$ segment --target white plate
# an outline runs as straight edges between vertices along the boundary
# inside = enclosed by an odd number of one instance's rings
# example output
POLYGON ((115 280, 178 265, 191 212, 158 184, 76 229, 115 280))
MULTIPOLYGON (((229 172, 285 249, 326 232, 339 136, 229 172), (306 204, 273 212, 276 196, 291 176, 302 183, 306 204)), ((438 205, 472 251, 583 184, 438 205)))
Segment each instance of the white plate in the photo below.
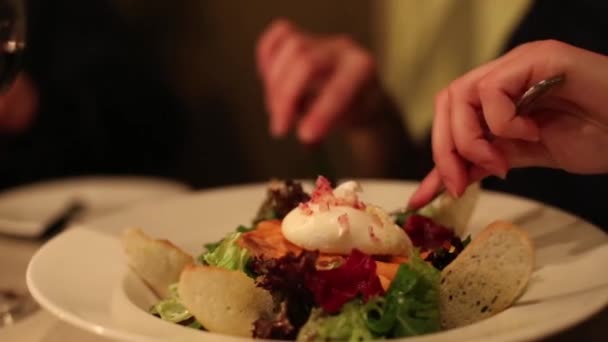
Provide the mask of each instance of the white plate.
POLYGON ((142 200, 152 200, 166 197, 170 195, 182 192, 188 189, 185 185, 167 180, 145 177, 100 177, 81 177, 56 180, 36 183, 8 190, 0 193, 0 233, 26 237, 35 237, 41 233, 45 225, 66 207, 71 199, 77 198, 83 200, 87 209, 83 212, 82 221, 142 200))
MULTIPOLYGON (((218 239, 238 225, 249 223, 265 194, 265 184, 257 184, 196 193, 161 203, 145 205, 91 222, 89 226, 70 230, 53 239, 34 256, 28 267, 27 280, 29 289, 42 306, 63 320, 87 330, 108 337, 129 341, 235 341, 240 339, 198 331, 164 322, 146 313, 146 309, 154 302, 153 295, 127 268, 117 235, 126 226, 139 226, 152 236, 167 238, 194 255, 200 253, 203 243, 218 239)), ((483 193, 470 225, 470 232, 474 234, 495 219, 514 220, 530 233, 536 246, 537 265, 528 289, 513 307, 489 319, 463 328, 407 339, 407 341, 446 341, 450 340, 483 341, 510 341, 536 339, 560 331, 586 319, 606 306, 608 302, 608 274, 605 270, 605 262, 608 258, 608 239, 605 233, 593 226, 570 215, 534 202, 494 193, 483 193)), ((362 182, 364 189, 363 199, 390 209, 400 206, 414 189, 414 183, 369 180, 362 182)))

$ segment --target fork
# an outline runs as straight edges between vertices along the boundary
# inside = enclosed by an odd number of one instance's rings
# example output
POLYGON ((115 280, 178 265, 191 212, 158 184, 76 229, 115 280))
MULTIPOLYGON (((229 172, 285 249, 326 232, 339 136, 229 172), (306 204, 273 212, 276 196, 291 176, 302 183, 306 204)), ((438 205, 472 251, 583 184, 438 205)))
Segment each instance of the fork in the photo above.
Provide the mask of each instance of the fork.
MULTIPOLYGON (((528 88, 520 98, 515 102, 516 110, 516 115, 521 115, 526 114, 526 110, 537 100, 554 87, 563 83, 565 79, 565 74, 558 74, 551 77, 544 79, 528 88)), ((445 193, 446 190, 445 185, 442 184, 433 197, 428 202, 423 204, 421 208, 432 202, 440 196, 445 193)), ((412 208, 405 208, 405 209, 394 211, 393 214, 399 214, 406 215, 414 212, 418 209, 412 208)), ((488 137, 489 140, 493 139, 491 133, 488 137)))

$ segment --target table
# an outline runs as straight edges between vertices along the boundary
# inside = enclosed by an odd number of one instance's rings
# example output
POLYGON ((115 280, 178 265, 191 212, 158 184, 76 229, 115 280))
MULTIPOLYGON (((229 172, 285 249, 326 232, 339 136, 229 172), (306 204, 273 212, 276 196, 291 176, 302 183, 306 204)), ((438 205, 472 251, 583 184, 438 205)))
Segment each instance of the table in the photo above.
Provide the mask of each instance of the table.
MULTIPOLYGON (((44 310, 40 309, 35 313, 11 326, 0 328, 0 341, 5 342, 67 342, 71 341, 86 342, 106 342, 111 340, 95 335, 62 322, 44 310)), ((37 241, 5 237, 0 237, 0 288, 22 289, 26 290, 25 274, 28 262, 37 249, 42 245, 43 241, 37 241)))

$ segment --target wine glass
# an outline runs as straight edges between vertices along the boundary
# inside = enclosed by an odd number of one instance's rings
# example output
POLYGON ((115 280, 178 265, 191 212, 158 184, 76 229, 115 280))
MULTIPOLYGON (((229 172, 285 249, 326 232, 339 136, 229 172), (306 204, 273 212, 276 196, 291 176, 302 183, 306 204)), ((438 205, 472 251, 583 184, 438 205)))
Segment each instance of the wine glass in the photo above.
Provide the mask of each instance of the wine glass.
POLYGON ((3 91, 12 84, 21 68, 21 58, 26 46, 26 8, 24 0, 0 0, 0 91, 3 91))
MULTIPOLYGON (((21 58, 26 46, 26 6, 24 0, 0 0, 0 96, 14 81, 21 68, 21 58)), ((38 305, 27 291, 15 288, 8 288, 0 287, 0 327, 11 325, 34 312, 38 309, 38 305)))

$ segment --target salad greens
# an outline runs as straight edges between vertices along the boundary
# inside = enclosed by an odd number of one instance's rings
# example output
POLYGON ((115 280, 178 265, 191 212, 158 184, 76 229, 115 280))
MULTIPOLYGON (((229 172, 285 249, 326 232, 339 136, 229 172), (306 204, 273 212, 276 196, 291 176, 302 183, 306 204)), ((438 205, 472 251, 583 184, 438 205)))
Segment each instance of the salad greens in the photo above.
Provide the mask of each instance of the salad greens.
POLYGON ((375 339, 368 326, 366 319, 370 301, 365 304, 359 299, 355 299, 345 304, 342 308, 340 313, 336 315, 329 315, 319 308, 314 308, 307 322, 301 329, 297 337, 297 341, 360 341, 375 339))
POLYGON ((321 308, 313 308, 310 317, 298 334, 297 341, 326 341, 330 340, 351 341, 373 340, 378 337, 394 338, 418 335, 439 331, 440 327, 439 304, 439 271, 419 257, 418 252, 413 252, 410 257, 410 262, 401 265, 387 292, 384 296, 375 296, 368 301, 364 303, 361 298, 354 299, 343 305, 339 312, 335 314, 329 314, 321 308))
POLYGON ((234 232, 229 235, 211 248, 207 248, 206 252, 199 256, 199 261, 205 264, 231 270, 236 270, 245 271, 250 258, 250 254, 248 250, 240 247, 237 242, 242 233, 240 232, 234 232))
POLYGON ((429 205, 414 211, 414 210, 410 211, 402 212, 395 214, 394 222, 399 226, 403 226, 407 221, 410 216, 414 215, 418 215, 427 217, 432 219, 437 216, 438 210, 433 205, 429 204, 429 205))
POLYGON ((425 206, 416 210, 409 210, 402 212, 396 213, 394 216, 394 222, 399 226, 403 226, 407 221, 410 216, 414 215, 418 215, 427 217, 433 219, 440 213, 439 209, 433 201, 425 206))
MULTIPOLYGON (((417 249, 411 252, 408 262, 400 265, 387 290, 383 289, 377 274, 375 259, 356 250, 345 260, 341 260, 330 270, 316 268, 319 251, 306 251, 296 254, 290 252, 281 258, 265 258, 254 256, 246 249, 241 247, 238 242, 242 235, 255 229, 257 222, 273 219, 281 219, 299 203, 310 199, 299 183, 289 181, 282 183, 273 183, 251 226, 242 225, 219 241, 205 245, 206 250, 196 259, 203 264, 243 272, 255 280, 256 285, 267 290, 272 294, 275 306, 272 317, 261 317, 253 323, 253 338, 268 338, 293 339, 299 341, 361 341, 382 338, 395 338, 426 334, 441 330, 439 307, 439 292, 440 270, 452 261, 470 241, 470 236, 463 240, 457 237, 453 229, 436 222, 435 217, 447 217, 451 220, 456 218, 451 212, 447 216, 444 202, 432 203, 416 211, 395 215, 395 221, 408 235, 417 249), (420 252, 428 253, 426 261, 421 258, 420 252)), ((177 292, 177 283, 169 287, 170 295, 153 306, 149 311, 163 320, 201 329, 201 325, 181 302, 177 292)), ((453 221, 462 224, 471 214, 466 210, 462 211, 466 217, 453 221)), ((467 209, 475 198, 475 194, 469 194, 467 209)))
MULTIPOLYGON (((225 238, 223 238, 218 241, 209 243, 203 245, 207 253, 208 252, 212 252, 223 242, 225 238)), ((243 225, 239 225, 236 229, 235 231, 241 233, 243 233, 251 231, 255 229, 255 226, 248 227, 243 225)), ((200 256, 199 259, 200 261, 200 256)))
POLYGON ((193 316, 185 306, 181 303, 177 289, 177 283, 176 283, 169 286, 169 297, 162 300, 151 307, 150 313, 157 316, 163 320, 184 325, 198 329, 202 328, 202 326, 199 322, 195 320, 193 316))
POLYGON ((438 270, 421 259, 417 253, 411 253, 409 262, 400 266, 385 296, 377 298, 378 304, 377 308, 368 315, 367 321, 369 329, 379 335, 389 337, 401 337, 417 335, 440 331, 440 322, 438 297, 439 280, 440 274, 438 270))
POLYGON ((278 308, 276 317, 262 317, 254 323, 253 337, 268 339, 294 339, 297 335, 298 330, 306 323, 314 306, 314 295, 306 285, 306 279, 312 273, 316 272, 316 264, 318 253, 306 251, 297 255, 290 253, 278 259, 265 259, 257 257, 253 258, 251 265, 252 274, 257 275, 256 282, 257 286, 266 289, 271 293, 278 308))
POLYGON ((460 236, 464 235, 467 226, 480 195, 481 188, 479 182, 470 185, 466 190, 462 196, 456 199, 445 193, 441 195, 423 207, 416 210, 408 211, 402 213, 396 214, 394 220, 397 225, 402 226, 407 221, 408 217, 414 214, 424 216, 433 219, 437 224, 449 227, 455 231, 456 235, 460 236))
POLYGON ((266 220, 280 219, 284 218, 287 213, 297 206, 299 203, 308 201, 310 197, 303 189, 301 184, 292 180, 281 181, 275 180, 268 186, 266 197, 253 220, 253 224, 266 220))
POLYGON ((255 226, 252 226, 248 227, 244 225, 240 225, 236 228, 236 232, 245 233, 251 231, 255 229, 255 226))
MULTIPOLYGON (((237 242, 242 233, 249 231, 253 228, 243 226, 239 226, 234 233, 230 234, 218 242, 205 245, 206 251, 198 257, 198 261, 205 264, 232 270, 238 270, 248 273, 247 266, 250 259, 249 252, 238 245, 237 242)), ((157 316, 163 320, 188 326, 199 329, 203 326, 198 322, 181 302, 177 290, 177 283, 169 285, 169 296, 161 300, 150 308, 150 313, 157 316)))

